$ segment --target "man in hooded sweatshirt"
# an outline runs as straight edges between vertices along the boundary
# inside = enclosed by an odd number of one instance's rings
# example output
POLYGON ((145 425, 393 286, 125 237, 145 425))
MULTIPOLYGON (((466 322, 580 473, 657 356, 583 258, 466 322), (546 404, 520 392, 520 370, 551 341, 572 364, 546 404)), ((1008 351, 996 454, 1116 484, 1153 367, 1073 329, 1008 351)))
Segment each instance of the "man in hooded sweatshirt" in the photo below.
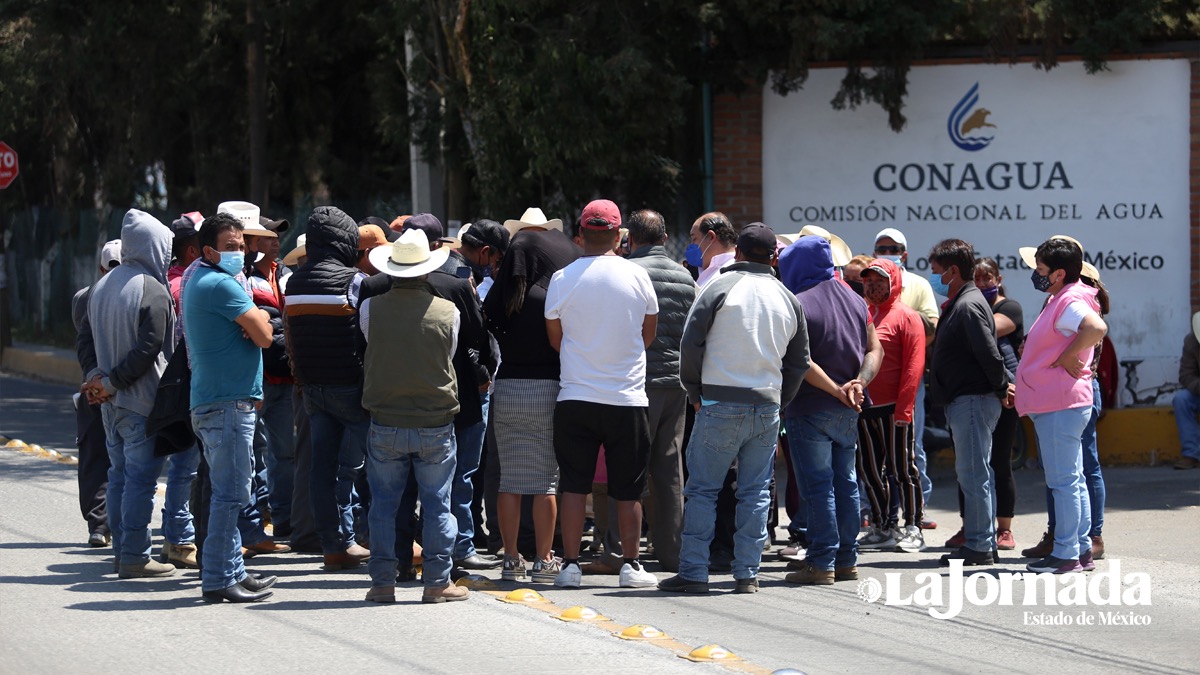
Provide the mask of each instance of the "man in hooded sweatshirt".
POLYGON ((370 416, 362 406, 365 340, 359 328, 358 306, 361 287, 366 275, 357 269, 359 236, 358 224, 340 209, 326 206, 315 209, 308 222, 306 245, 308 259, 289 279, 285 292, 286 340, 295 381, 302 386, 305 410, 309 413, 312 443, 310 498, 314 521, 328 571, 356 567, 369 557, 370 551, 355 542, 351 496, 353 482, 364 465, 370 416))
POLYGON ((860 437, 859 468, 871 497, 873 529, 858 541, 860 549, 896 549, 906 552, 918 552, 925 546, 920 526, 923 515, 923 498, 912 436, 915 401, 925 362, 925 331, 921 315, 904 304, 902 298, 902 269, 889 259, 879 258, 871 261, 861 274, 864 296, 868 303, 871 320, 883 349, 883 358, 878 374, 870 384, 869 393, 873 406, 860 417, 859 427, 860 437), (898 524, 898 514, 902 504, 906 525, 902 531, 898 524))
POLYGON ((805 382, 785 412, 785 424, 796 477, 808 505, 808 538, 810 543, 805 560, 788 564, 799 569, 785 577, 789 583, 831 585, 837 580, 857 580, 857 554, 856 539, 860 528, 856 471, 857 412, 846 405, 846 399, 861 404, 862 392, 878 371, 883 351, 868 315, 866 304, 846 283, 835 277, 830 242, 819 236, 803 236, 779 254, 779 269, 784 285, 795 294, 806 315, 813 362, 819 363, 831 380, 842 384, 846 396, 836 397, 805 382))
POLYGON ((173 351, 174 312, 166 275, 171 256, 172 231, 149 214, 132 208, 122 220, 122 263, 95 284, 88 301, 88 323, 96 357, 96 366, 88 374, 83 389, 91 401, 103 403, 101 410, 111 464, 107 494, 109 526, 112 535, 116 569, 122 578, 171 576, 176 567, 150 559, 151 538, 150 523, 157 480, 163 468, 164 458, 154 456, 155 437, 147 434, 146 423, 153 406, 159 380, 173 351))

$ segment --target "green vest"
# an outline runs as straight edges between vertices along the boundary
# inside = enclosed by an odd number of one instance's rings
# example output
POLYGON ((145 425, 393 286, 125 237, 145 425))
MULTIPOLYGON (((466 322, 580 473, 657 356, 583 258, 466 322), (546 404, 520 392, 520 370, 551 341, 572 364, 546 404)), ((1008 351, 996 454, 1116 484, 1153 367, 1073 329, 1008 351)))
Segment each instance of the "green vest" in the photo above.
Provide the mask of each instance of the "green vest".
POLYGON ((364 382, 363 405, 379 425, 402 428, 426 428, 443 426, 452 422, 459 409, 456 378, 452 363, 456 306, 452 302, 432 295, 432 288, 422 279, 396 279, 388 293, 372 298, 368 307, 368 342, 364 362, 364 382))

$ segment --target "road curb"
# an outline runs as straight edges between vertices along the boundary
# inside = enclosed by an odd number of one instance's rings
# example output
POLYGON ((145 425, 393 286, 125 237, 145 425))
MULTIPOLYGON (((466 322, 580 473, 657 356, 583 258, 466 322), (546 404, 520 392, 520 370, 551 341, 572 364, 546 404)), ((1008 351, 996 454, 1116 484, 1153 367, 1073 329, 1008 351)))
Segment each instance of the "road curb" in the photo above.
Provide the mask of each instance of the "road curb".
POLYGON ((11 373, 68 386, 78 386, 82 381, 82 373, 74 354, 70 351, 46 346, 26 344, 18 344, 13 346, 4 348, 0 357, 0 370, 11 373))

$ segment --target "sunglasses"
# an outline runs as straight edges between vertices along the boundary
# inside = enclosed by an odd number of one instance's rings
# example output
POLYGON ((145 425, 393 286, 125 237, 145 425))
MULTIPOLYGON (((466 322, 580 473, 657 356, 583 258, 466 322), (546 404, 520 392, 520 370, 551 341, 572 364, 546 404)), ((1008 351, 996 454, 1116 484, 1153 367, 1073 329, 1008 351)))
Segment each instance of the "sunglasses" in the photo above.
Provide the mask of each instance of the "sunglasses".
POLYGON ((890 246, 876 246, 874 251, 878 254, 884 253, 887 254, 898 254, 904 251, 903 247, 896 245, 890 246))

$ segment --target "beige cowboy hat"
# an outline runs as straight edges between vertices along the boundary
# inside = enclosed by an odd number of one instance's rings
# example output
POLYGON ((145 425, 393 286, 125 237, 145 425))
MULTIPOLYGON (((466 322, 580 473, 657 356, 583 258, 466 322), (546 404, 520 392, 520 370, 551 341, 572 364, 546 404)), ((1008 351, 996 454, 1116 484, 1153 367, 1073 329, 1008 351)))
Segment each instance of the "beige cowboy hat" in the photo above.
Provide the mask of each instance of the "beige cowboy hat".
POLYGON ((405 230, 395 242, 375 247, 368 252, 368 259, 375 268, 390 276, 405 278, 418 277, 434 271, 443 265, 449 257, 450 249, 444 246, 434 251, 429 251, 429 241, 424 231, 418 228, 411 228, 405 230))
POLYGON ((228 213, 240 221, 243 225, 243 234, 250 236, 259 236, 273 238, 279 237, 275 232, 268 229, 261 224, 259 207, 251 203, 243 201, 230 201, 221 203, 218 207, 218 213, 228 213))
POLYGON ((795 242, 800 236, 798 233, 793 233, 791 234, 776 234, 776 239, 783 244, 784 247, 789 246, 795 242))
POLYGON ((502 224, 509 233, 510 237, 515 235, 522 230, 531 227, 539 227, 549 230, 554 230, 563 231, 563 224, 561 219, 553 219, 547 220, 541 209, 536 207, 532 207, 527 209, 519 220, 507 220, 502 224))
POLYGON ((301 257, 307 256, 306 245, 306 234, 300 234, 297 239, 297 246, 288 253, 283 259, 282 263, 286 266, 293 266, 298 264, 301 257))
MULTIPOLYGON (((1033 247, 1019 247, 1018 252, 1024 263, 1031 269, 1036 268, 1036 255, 1037 246, 1033 247)), ((1055 234, 1046 240, 1057 239, 1071 241, 1080 247, 1081 252, 1085 250, 1081 242, 1071 236, 1055 234)), ((1095 268, 1085 261, 1085 270, 1089 267, 1095 272, 1095 268)), ((1089 277, 1098 280, 1099 276, 1097 271, 1095 275, 1089 277)))
POLYGON ((851 248, 838 236, 821 227, 809 224, 804 226, 795 237, 812 236, 818 236, 829 241, 830 245, 833 263, 835 267, 844 267, 853 259, 854 255, 851 248))

